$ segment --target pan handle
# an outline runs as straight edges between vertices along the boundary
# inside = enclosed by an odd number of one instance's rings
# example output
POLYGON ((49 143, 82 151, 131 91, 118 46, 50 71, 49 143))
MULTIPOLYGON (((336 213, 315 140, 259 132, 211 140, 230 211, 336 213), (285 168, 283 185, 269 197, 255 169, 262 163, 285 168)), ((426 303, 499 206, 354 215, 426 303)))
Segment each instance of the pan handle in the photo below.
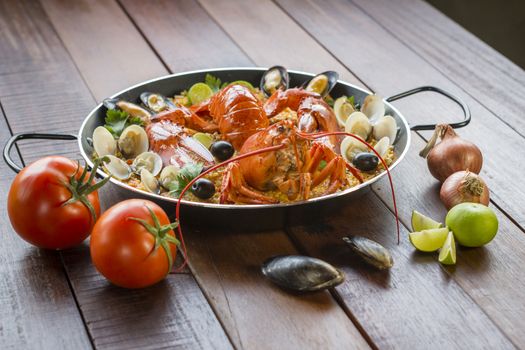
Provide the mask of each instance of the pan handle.
MULTIPOLYGON (((469 124, 471 120, 471 113, 467 105, 458 97, 448 92, 436 87, 432 86, 422 86, 391 96, 386 99, 387 102, 391 102, 422 92, 429 91, 436 92, 452 100, 462 108, 464 115, 464 119, 459 122, 448 124, 453 128, 460 128, 465 126, 469 124)), ((410 129, 415 131, 420 130, 434 130, 437 124, 423 124, 412 126, 410 129)))
POLYGON ((15 172, 18 173, 23 169, 16 164, 10 156, 10 152, 11 148, 15 145, 17 141, 27 139, 37 139, 60 140, 76 140, 77 136, 73 134, 58 134, 36 133, 20 133, 12 136, 7 142, 4 147, 3 153, 3 157, 8 166, 15 172))

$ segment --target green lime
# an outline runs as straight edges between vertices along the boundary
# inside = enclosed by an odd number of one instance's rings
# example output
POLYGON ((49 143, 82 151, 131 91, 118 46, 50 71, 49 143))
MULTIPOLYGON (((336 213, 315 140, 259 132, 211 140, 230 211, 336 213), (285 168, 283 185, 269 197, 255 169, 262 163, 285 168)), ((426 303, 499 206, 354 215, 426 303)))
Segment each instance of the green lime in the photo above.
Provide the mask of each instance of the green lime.
POLYGON ((193 138, 202 144, 208 149, 209 149, 211 145, 214 141, 213 137, 209 134, 199 132, 195 134, 194 133, 193 138))
POLYGON ((442 247, 447 237, 449 231, 447 227, 443 228, 437 228, 425 230, 418 232, 413 232, 409 233, 409 237, 410 241, 415 248, 421 251, 428 252, 438 251, 437 250, 442 247))
POLYGON ((453 232, 455 237, 459 244, 469 247, 479 247, 484 245, 491 241, 495 236, 498 230, 498 220, 496 215, 492 209, 481 204, 475 203, 462 203, 453 207, 448 213, 446 217, 446 224, 453 232))
POLYGON ((193 85, 192 85, 187 94, 187 96, 193 105, 199 104, 207 100, 213 95, 213 90, 206 84, 201 82, 193 85))
POLYGON ((456 264, 456 248, 454 236, 452 231, 451 230, 448 234, 444 244, 441 249, 439 255, 439 262, 445 265, 452 265, 456 264))
POLYGON ((412 225, 412 230, 416 232, 429 229, 438 228, 442 227, 442 224, 422 214, 415 210, 413 210, 412 215, 411 221, 412 225))
POLYGON ((238 80, 231 83, 229 84, 231 85, 235 84, 240 85, 242 85, 250 89, 250 90, 254 90, 254 88, 252 84, 246 81, 242 80, 238 80))

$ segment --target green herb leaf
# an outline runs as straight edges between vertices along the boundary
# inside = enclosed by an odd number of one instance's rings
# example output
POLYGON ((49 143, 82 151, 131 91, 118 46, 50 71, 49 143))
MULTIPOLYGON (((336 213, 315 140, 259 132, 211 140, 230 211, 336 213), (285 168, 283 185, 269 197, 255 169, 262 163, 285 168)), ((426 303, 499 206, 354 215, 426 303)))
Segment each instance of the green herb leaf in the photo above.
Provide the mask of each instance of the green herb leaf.
POLYGON ((350 103, 355 110, 355 97, 353 96, 351 96, 347 98, 348 103, 350 103))
POLYGON ((138 117, 134 117, 130 116, 127 112, 120 110, 114 109, 110 109, 106 112, 105 125, 106 129, 112 133, 116 137, 120 136, 123 130, 128 126, 134 124, 138 125, 143 126, 142 120, 138 117))
POLYGON ((323 170, 326 167, 327 163, 325 160, 321 160, 319 164, 319 170, 323 170))
POLYGON ((203 168, 203 165, 199 163, 195 164, 187 164, 181 169, 177 175, 176 179, 171 182, 167 185, 169 189, 169 195, 174 197, 178 197, 182 191, 188 184, 190 182, 196 177, 200 174, 203 168))
POLYGON ((205 84, 207 85, 215 92, 219 91, 221 88, 221 81, 219 78, 215 77, 210 74, 206 74, 205 79, 205 84))

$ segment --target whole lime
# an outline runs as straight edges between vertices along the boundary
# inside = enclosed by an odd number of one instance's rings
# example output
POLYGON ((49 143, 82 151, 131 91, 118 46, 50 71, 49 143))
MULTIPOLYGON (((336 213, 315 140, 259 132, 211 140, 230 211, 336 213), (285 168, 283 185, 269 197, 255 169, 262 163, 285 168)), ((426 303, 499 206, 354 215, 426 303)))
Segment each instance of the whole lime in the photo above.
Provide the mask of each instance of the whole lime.
POLYGON ((450 228, 459 244, 469 247, 479 247, 484 245, 491 241, 495 236, 498 230, 498 221, 497 217, 492 209, 481 204, 475 203, 462 203, 453 207, 448 213, 446 217, 446 225, 450 228))

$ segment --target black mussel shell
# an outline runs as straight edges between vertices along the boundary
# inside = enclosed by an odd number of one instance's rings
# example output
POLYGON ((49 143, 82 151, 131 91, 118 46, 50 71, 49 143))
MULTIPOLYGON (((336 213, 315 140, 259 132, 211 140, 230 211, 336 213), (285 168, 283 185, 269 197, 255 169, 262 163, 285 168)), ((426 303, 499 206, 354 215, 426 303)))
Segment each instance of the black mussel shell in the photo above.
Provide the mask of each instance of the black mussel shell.
POLYGON ((276 90, 280 89, 284 90, 288 89, 289 85, 289 75, 287 69, 281 66, 273 66, 263 73, 260 83, 260 90, 267 96, 272 95, 276 90))
POLYGON ((128 113, 133 117, 137 117, 144 121, 150 120, 152 113, 141 106, 137 104, 120 99, 116 98, 105 98, 102 103, 108 109, 117 109, 122 110, 128 113))
POLYGON ((338 72, 332 71, 325 71, 315 76, 311 79, 302 84, 302 86, 305 90, 319 93, 322 97, 326 97, 337 83, 339 76, 338 72))
POLYGON ((306 256, 291 255, 279 256, 273 257, 265 261, 262 266, 262 273, 272 282, 285 289, 300 292, 312 292, 327 289, 339 285, 344 281, 345 277, 343 272, 322 260, 306 256))
POLYGON ((102 104, 108 109, 118 109, 117 102, 118 104, 119 100, 115 98, 107 98, 103 100, 102 104))
POLYGON ((345 243, 366 262, 371 265, 379 269, 390 269, 393 265, 393 259, 389 251, 379 243, 367 238, 360 236, 354 236, 350 235, 342 238, 345 243))
POLYGON ((140 99, 144 105, 150 110, 156 113, 169 109, 175 108, 173 102, 163 95, 158 93, 144 92, 140 94, 140 99))

